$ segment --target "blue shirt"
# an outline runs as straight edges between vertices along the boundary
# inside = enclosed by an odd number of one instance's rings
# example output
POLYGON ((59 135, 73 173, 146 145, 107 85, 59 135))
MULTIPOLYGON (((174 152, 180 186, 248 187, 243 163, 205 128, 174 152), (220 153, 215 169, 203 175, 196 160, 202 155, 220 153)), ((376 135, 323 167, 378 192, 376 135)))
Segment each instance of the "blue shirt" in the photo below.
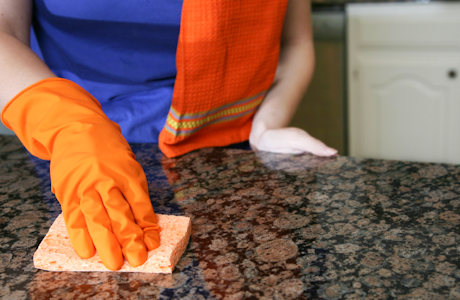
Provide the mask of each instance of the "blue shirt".
POLYGON ((157 142, 159 133, 164 126, 171 103, 176 73, 175 58, 180 25, 182 0, 38 0, 34 0, 34 10, 33 29, 37 39, 31 41, 32 48, 38 53, 57 76, 69 79, 80 85, 93 95, 101 104, 106 115, 121 126, 123 135, 130 142, 157 142))

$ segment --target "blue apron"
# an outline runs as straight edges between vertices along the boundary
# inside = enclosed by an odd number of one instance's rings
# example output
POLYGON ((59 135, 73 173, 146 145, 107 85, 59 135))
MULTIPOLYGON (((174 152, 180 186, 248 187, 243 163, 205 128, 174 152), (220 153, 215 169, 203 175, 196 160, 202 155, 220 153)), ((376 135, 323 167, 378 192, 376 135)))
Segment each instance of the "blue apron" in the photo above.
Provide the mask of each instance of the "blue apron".
POLYGON ((110 119, 121 125, 123 135, 130 142, 157 142, 159 133, 164 126, 171 102, 176 72, 175 58, 180 26, 182 0, 71 0, 67 1, 57 0, 34 0, 33 30, 37 39, 32 38, 31 45, 34 51, 38 53, 57 76, 69 79, 80 85, 93 95, 102 105, 104 111, 110 119))

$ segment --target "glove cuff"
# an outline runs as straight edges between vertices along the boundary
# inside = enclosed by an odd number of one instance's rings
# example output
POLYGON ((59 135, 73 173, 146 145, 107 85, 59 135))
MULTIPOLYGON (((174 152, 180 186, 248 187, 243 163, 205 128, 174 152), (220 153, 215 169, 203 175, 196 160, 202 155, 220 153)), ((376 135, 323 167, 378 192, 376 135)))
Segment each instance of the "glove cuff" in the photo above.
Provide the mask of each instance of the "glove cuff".
POLYGON ((53 146, 53 142, 60 130, 65 128, 64 124, 96 114, 109 120, 102 111, 100 103, 84 89, 77 84, 69 80, 60 78, 49 78, 37 82, 24 89, 6 104, 1 113, 1 120, 5 126, 14 131, 23 144, 30 153, 42 159, 50 160, 53 146))

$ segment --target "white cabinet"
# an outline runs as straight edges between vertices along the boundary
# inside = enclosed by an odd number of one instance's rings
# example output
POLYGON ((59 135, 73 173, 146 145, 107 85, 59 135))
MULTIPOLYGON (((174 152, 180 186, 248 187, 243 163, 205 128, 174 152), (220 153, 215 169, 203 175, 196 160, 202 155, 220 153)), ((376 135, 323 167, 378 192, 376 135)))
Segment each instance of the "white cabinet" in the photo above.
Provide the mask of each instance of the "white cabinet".
POLYGON ((432 3, 428 4, 414 3, 386 3, 384 4, 356 4, 347 6, 348 62, 348 103, 350 156, 433 162, 460 163, 460 3, 432 3))

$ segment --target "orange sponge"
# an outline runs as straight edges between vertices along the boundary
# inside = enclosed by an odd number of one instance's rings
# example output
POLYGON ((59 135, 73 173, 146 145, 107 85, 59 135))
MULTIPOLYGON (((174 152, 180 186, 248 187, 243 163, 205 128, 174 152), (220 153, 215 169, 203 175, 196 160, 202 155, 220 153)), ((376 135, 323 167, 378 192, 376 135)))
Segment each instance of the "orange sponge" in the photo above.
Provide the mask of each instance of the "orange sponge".
MULTIPOLYGON (((161 246, 149 252, 147 261, 143 265, 136 267, 132 267, 126 260, 119 272, 169 273, 172 273, 180 258, 186 249, 191 233, 191 222, 189 217, 156 214, 159 226, 161 227, 160 238, 161 242, 161 246)), ((105 267, 97 254, 87 260, 79 257, 71 245, 67 232, 62 214, 57 217, 57 218, 34 254, 34 266, 37 268, 52 271, 111 271, 105 267)))

